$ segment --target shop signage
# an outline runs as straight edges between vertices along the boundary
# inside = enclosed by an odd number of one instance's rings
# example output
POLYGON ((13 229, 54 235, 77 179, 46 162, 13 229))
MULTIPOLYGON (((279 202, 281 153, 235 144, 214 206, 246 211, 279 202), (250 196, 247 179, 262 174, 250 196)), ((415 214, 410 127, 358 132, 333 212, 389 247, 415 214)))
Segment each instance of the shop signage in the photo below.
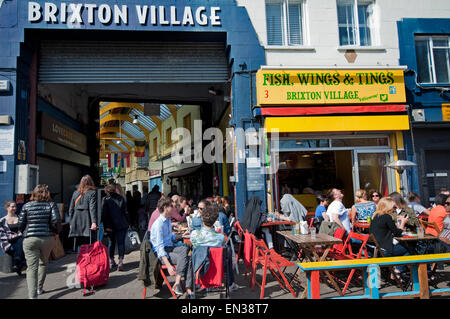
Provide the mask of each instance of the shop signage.
POLYGON ((0 126, 0 155, 13 155, 14 153, 14 125, 10 125, 6 126, 0 126))
POLYGON ((443 121, 450 121, 450 104, 442 104, 442 113, 443 121))
POLYGON ((87 139, 85 135, 78 132, 70 128, 44 113, 42 113, 41 122, 41 134, 42 138, 49 140, 78 151, 82 153, 87 153, 87 139))
POLYGON ((29 1, 28 4, 28 21, 33 24, 37 23, 56 24, 79 25, 96 25, 100 23, 104 25, 128 25, 130 20, 137 21, 141 25, 166 26, 221 26, 221 20, 219 14, 222 8, 214 6, 210 7, 202 6, 195 7, 189 6, 143 5, 130 5, 117 3, 111 4, 80 3, 58 2, 60 3, 48 2, 42 3, 29 1))
POLYGON ((277 105, 326 104, 330 105, 345 104, 406 103, 403 70, 382 69, 372 70, 277 70, 261 69, 256 73, 257 87, 257 99, 258 105, 277 105))

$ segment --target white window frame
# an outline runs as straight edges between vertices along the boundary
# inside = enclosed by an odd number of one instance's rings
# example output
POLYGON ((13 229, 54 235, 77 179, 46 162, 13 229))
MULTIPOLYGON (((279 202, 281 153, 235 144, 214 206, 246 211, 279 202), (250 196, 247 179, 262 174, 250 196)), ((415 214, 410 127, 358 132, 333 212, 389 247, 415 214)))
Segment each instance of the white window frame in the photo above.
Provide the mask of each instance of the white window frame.
POLYGON ((308 38, 306 18, 306 7, 305 0, 299 0, 301 11, 300 21, 302 42, 301 44, 289 44, 289 32, 290 28, 287 26, 291 25, 289 23, 288 0, 265 0, 264 5, 266 11, 266 4, 281 4, 282 6, 283 19, 282 20, 282 45, 272 45, 268 44, 268 38, 267 21, 266 17, 266 47, 271 48, 305 48, 308 44, 308 38))
POLYGON ((370 29, 370 44, 366 45, 361 45, 360 32, 360 28, 358 16, 358 3, 362 4, 363 3, 371 4, 374 6, 374 10, 372 14, 374 21, 376 21, 376 0, 353 0, 353 17, 354 21, 355 43, 353 44, 341 44, 340 41, 339 28, 340 26, 338 12, 337 7, 338 9, 338 4, 340 0, 336 0, 336 11, 337 17, 338 35, 339 39, 338 39, 340 47, 352 47, 369 48, 374 47, 378 45, 377 29, 378 29, 376 25, 373 25, 370 29))
MULTIPOLYGON (((415 36, 415 40, 427 40, 428 42, 427 46, 428 46, 427 54, 428 54, 427 58, 429 66, 428 70, 429 74, 430 82, 419 82, 425 84, 450 84, 450 58, 447 59, 447 66, 449 82, 437 82, 436 72, 436 68, 434 60, 434 49, 446 49, 450 51, 450 35, 428 35, 426 36, 415 36), (442 40, 447 39, 447 47, 434 46, 433 39, 438 40, 442 40)), ((418 59, 416 55, 416 64, 418 59)), ((449 55, 450 57, 450 52, 449 55)))

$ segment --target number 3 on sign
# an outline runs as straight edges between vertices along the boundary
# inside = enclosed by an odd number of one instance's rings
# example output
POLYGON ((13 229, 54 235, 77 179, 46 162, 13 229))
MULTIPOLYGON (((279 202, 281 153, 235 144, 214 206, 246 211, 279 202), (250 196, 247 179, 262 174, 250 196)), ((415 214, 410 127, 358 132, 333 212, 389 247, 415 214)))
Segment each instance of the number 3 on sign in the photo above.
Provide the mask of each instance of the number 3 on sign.
POLYGON ((269 97, 269 93, 268 90, 266 90, 264 91, 265 95, 265 98, 268 98, 269 97))

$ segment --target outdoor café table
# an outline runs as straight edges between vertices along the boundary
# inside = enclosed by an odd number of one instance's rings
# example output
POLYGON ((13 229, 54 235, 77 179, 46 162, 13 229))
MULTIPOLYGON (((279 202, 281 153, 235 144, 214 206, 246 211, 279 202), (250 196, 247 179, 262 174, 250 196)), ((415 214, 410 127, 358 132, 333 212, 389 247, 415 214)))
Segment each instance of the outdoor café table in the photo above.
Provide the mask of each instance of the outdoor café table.
MULTIPOLYGON (((333 245, 342 243, 342 240, 325 234, 315 234, 314 238, 311 234, 294 234, 290 231, 278 231, 276 232, 286 238, 289 242, 293 244, 296 251, 298 254, 301 250, 305 253, 305 257, 311 262, 325 261, 328 254, 333 245), (324 251, 320 257, 315 248, 316 245, 326 246, 324 251)), ((341 296, 343 296, 342 291, 328 271, 325 271, 325 273, 335 289, 338 291, 341 296)), ((305 289, 301 297, 303 299, 306 295, 306 291, 305 289)))
POLYGON ((421 237, 420 237, 416 234, 410 234, 406 235, 404 234, 403 236, 399 237, 394 237, 397 241, 402 243, 407 246, 410 253, 416 253, 416 251, 415 247, 418 241, 424 241, 435 240, 439 238, 433 235, 425 234, 421 237))
POLYGON ((281 248, 275 232, 276 231, 276 227, 282 225, 289 226, 294 225, 297 223, 290 221, 274 220, 276 221, 266 222, 261 224, 261 227, 269 227, 270 231, 272 235, 273 241, 274 246, 276 251, 280 252, 281 248))

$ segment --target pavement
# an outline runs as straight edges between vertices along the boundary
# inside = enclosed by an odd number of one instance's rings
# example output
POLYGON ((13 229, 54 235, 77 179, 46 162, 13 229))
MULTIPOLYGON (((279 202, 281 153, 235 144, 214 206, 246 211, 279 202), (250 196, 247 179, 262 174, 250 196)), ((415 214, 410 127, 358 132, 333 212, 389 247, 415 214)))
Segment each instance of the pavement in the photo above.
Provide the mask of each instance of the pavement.
MULTIPOLYGON (((116 270, 111 272, 107 286, 96 288, 94 294, 85 297, 82 293, 84 289, 76 287, 75 276, 76 253, 67 254, 62 258, 49 262, 48 272, 44 287, 45 293, 39 296, 39 299, 142 299, 143 287, 141 282, 137 280, 137 276, 139 264, 139 251, 133 251, 125 256, 124 265, 124 271, 120 272, 116 270)), ((25 273, 19 277, 16 273, 0 273, 0 299, 24 299, 28 298, 26 278, 25 273)), ((289 291, 282 290, 275 278, 269 272, 265 290, 264 299, 299 299, 303 291, 302 285, 304 286, 306 282, 304 274, 298 271, 298 280, 294 280, 293 287, 298 296, 294 298, 289 291)), ((239 266, 240 274, 235 274, 235 280, 242 288, 230 293, 230 299, 259 299, 260 289, 257 285, 253 292, 249 285, 249 276, 243 275, 245 267, 241 259, 239 266)), ((429 285, 433 288, 448 288, 450 284, 450 266, 446 265, 445 270, 438 270, 437 279, 429 285)), ((146 299, 174 299, 164 284, 160 290, 147 290, 146 299)), ((322 298, 337 297, 337 292, 324 281, 321 285, 321 294, 322 298)), ((346 296, 358 295, 363 293, 362 282, 354 282, 346 296)), ((383 281, 379 292, 388 292, 401 291, 394 284, 383 281)), ((225 296, 219 292, 210 292, 206 295, 199 296, 200 299, 219 299, 225 296)), ((296 266, 286 268, 286 274, 294 274, 296 266)), ((261 282, 262 272, 260 268, 257 272, 257 281, 261 282)), ((431 298, 450 298, 449 296, 431 298)), ((171 282, 174 277, 168 277, 171 282)))

